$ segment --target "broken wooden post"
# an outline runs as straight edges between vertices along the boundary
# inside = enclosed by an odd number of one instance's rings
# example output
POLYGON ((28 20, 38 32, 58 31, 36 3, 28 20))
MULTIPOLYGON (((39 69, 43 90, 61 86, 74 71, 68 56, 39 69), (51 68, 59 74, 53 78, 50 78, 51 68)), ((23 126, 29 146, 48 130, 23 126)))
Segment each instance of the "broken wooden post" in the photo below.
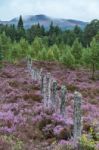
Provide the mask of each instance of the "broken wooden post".
POLYGON ((45 74, 41 73, 41 81, 40 86, 41 94, 44 95, 44 75, 45 74))
POLYGON ((32 80, 34 80, 34 69, 31 69, 31 72, 32 80))
POLYGON ((31 73, 32 65, 32 59, 30 59, 32 58, 28 59, 27 66, 30 73, 31 73))
POLYGON ((49 73, 47 73, 46 78, 46 97, 47 107, 50 107, 51 105, 51 74, 49 73))
POLYGON ((74 94, 74 140, 76 141, 81 137, 82 127, 82 122, 81 118, 82 114, 81 106, 82 102, 82 97, 81 93, 80 93, 76 91, 74 94))
POLYGON ((43 72, 43 71, 42 67, 39 71, 38 69, 38 81, 40 85, 41 83, 41 76, 43 72))
POLYGON ((52 89, 52 106, 55 110, 56 111, 57 107, 56 109, 57 105, 57 81, 55 80, 53 80, 52 89))
POLYGON ((44 105, 45 109, 47 107, 47 103, 46 92, 46 85, 47 87, 46 82, 46 75, 44 75, 43 82, 43 93, 44 105))
POLYGON ((66 108, 67 96, 66 98, 67 91, 66 87, 63 85, 62 84, 61 91, 61 100, 60 109, 60 113, 62 116, 66 118, 66 110, 65 112, 66 108))

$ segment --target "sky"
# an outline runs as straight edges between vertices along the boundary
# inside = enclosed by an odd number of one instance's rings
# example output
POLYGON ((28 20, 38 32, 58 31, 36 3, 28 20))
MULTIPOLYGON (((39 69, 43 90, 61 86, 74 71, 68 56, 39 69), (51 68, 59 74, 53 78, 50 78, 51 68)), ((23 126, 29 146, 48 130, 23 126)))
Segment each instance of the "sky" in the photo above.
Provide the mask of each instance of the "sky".
POLYGON ((73 19, 85 21, 90 21, 94 19, 99 19, 99 0, 0 0, 0 20, 9 20, 20 15, 31 15, 44 14, 48 16, 56 18, 73 19))

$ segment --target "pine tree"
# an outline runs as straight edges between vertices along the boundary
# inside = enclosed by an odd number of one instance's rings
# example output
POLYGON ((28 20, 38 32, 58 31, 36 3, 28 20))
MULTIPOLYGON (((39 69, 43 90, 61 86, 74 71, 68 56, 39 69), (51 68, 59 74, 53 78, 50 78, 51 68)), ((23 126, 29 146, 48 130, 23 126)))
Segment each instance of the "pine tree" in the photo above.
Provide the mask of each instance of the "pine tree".
POLYGON ((64 64, 69 68, 73 68, 75 65, 75 59, 73 55, 72 54, 70 49, 67 49, 66 51, 61 57, 60 61, 64 64))
POLYGON ((60 54, 60 52, 58 47, 55 43, 51 48, 53 52, 54 56, 56 60, 59 60, 60 54))
POLYGON ((36 57, 40 60, 44 61, 47 60, 47 51, 45 47, 43 47, 43 48, 40 52, 39 50, 38 57, 36 57))
POLYGON ((47 58, 50 62, 51 61, 55 60, 54 54, 52 49, 50 47, 47 53, 47 58))
POLYGON ((72 53, 75 58, 76 64, 79 64, 80 62, 80 61, 82 54, 82 46, 80 42, 79 43, 78 39, 76 39, 73 44, 72 47, 72 53))
POLYGON ((31 45, 36 55, 38 54, 38 52, 42 50, 43 46, 42 39, 38 37, 36 37, 32 43, 32 45, 31 45))
POLYGON ((8 55, 8 51, 10 47, 11 41, 11 39, 10 38, 6 36, 5 32, 3 32, 0 37, 0 48, 2 52, 4 58, 8 55))
POLYGON ((21 15, 19 18, 19 19, 17 27, 16 40, 19 41, 20 41, 21 38, 25 38, 26 35, 25 30, 23 24, 23 20, 21 15))
POLYGON ((95 74, 96 68, 99 68, 99 45, 96 39, 94 37, 90 45, 90 48, 85 49, 83 50, 82 59, 83 61, 86 65, 91 67, 92 71, 92 79, 95 79, 95 74))
POLYGON ((19 18, 18 25, 17 24, 18 29, 23 29, 24 28, 23 24, 23 20, 21 15, 19 18))
POLYGON ((26 57, 28 55, 28 51, 29 47, 28 42, 23 38, 22 37, 19 43, 19 49, 21 58, 26 57))
POLYGON ((20 47, 19 42, 18 44, 15 40, 14 43, 13 43, 9 52, 9 56, 7 57, 9 57, 9 61, 14 62, 20 58, 20 47))
POLYGON ((94 37, 90 45, 91 51, 91 55, 90 62, 92 65, 92 78, 95 79, 95 72, 97 67, 99 67, 99 41, 98 43, 94 37))

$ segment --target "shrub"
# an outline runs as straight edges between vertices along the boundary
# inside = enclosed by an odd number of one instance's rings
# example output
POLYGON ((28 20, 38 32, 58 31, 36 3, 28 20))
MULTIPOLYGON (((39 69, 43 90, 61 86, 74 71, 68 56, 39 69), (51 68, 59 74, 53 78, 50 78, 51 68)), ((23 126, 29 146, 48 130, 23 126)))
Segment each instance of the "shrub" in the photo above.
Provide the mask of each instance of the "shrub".
POLYGON ((81 138, 79 143, 78 148, 82 150, 95 150, 95 143, 93 139, 88 139, 88 138, 84 133, 81 138))

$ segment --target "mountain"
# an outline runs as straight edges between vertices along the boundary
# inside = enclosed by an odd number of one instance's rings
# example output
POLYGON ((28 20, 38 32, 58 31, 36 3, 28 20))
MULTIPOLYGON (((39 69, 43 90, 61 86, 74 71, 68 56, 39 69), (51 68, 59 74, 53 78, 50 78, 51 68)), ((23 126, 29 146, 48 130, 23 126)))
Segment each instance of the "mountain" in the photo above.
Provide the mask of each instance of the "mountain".
MULTIPOLYGON (((69 29, 73 29, 76 25, 82 28, 83 29, 87 24, 87 22, 80 21, 76 20, 68 19, 64 19, 52 18, 45 15, 39 14, 41 15, 33 15, 23 16, 22 19, 23 17, 24 27, 26 28, 30 28, 31 26, 40 23, 38 24, 42 25, 47 29, 48 29, 52 21, 53 23, 53 25, 56 26, 56 25, 60 27, 62 30, 69 29)), ((16 18, 11 19, 13 20, 7 21, 0 21, 0 24, 6 24, 10 25, 12 24, 17 25, 19 19, 18 17, 16 18)))

